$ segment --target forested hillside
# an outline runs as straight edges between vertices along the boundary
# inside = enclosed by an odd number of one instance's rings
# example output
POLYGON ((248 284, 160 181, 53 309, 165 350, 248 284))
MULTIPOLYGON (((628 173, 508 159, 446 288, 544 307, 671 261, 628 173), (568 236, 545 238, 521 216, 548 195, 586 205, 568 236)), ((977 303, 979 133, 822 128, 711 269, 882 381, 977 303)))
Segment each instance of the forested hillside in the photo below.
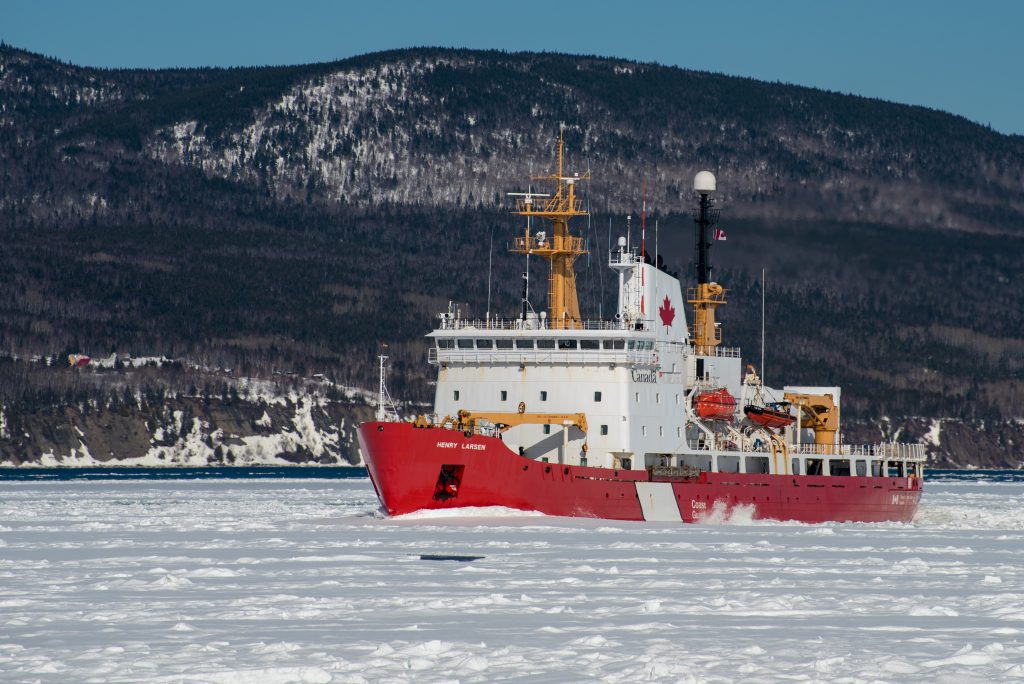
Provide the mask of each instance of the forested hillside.
MULTIPOLYGON (((1024 459, 1024 278, 1024 141, 942 112, 792 86, 615 60, 559 55, 424 49, 374 54, 334 63, 288 67, 149 71, 82 69, 3 45, 0 61, 0 353, 20 361, 0 365, 0 401, 8 421, 70 397, 75 380, 24 369, 27 358, 70 354, 161 356, 181 361, 189 373, 254 378, 322 376, 339 386, 374 387, 378 343, 390 343, 393 395, 412 401, 428 400, 431 392, 422 336, 451 299, 481 314, 486 307, 488 251, 494 243, 492 311, 509 316, 516 308, 522 262, 504 249, 518 227, 504 193, 525 188, 530 174, 548 171, 556 133, 565 124, 570 168, 594 175, 584 192, 593 216, 575 227, 588 238, 592 258, 578 263, 581 299, 589 317, 610 311, 611 275, 602 264, 608 243, 624 230, 626 214, 638 215, 643 184, 648 186, 649 222, 658 225, 660 251, 672 269, 687 273, 692 239, 690 178, 702 167, 716 172, 726 240, 714 248, 717 278, 733 290, 722 317, 728 341, 760 355, 760 269, 767 269, 767 380, 774 383, 842 384, 848 431, 858 440, 877 430, 930 437, 938 463, 1019 465, 1024 459)), ((108 404, 111 389, 105 385, 95 395, 108 404)), ((138 384, 126 373, 113 386, 138 384)))

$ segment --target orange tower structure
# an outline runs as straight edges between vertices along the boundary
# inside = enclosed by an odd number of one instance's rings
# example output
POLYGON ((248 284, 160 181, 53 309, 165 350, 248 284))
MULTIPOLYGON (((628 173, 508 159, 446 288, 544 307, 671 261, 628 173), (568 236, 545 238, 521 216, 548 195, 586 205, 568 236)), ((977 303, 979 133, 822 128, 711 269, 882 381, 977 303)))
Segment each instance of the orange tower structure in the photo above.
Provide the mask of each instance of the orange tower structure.
POLYGON ((531 235, 529 222, 524 230, 523 236, 514 238, 511 251, 515 253, 539 255, 549 261, 548 319, 551 329, 573 329, 582 327, 576 285, 574 262, 577 257, 587 253, 582 238, 570 235, 568 223, 570 218, 587 215, 575 193, 575 183, 590 179, 590 174, 566 176, 563 169, 564 153, 564 127, 559 136, 557 158, 557 170, 554 175, 534 177, 533 180, 552 181, 557 185, 553 194, 546 195, 527 193, 516 201, 516 214, 550 220, 553 229, 550 235, 542 231, 531 235))

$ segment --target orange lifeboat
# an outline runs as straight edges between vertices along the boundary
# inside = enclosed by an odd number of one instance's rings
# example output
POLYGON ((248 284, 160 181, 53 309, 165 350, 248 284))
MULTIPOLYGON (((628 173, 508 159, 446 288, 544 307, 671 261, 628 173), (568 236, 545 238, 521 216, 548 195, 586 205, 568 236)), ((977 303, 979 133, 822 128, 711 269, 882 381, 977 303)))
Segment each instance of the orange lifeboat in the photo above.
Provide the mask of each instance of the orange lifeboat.
POLYGON ((694 409, 699 417, 706 420, 720 420, 727 421, 733 419, 737 404, 736 399, 724 388, 717 389, 700 392, 694 397, 694 409))
POLYGON ((744 410, 746 416, 754 423, 760 426, 771 429, 783 428, 795 422, 796 418, 776 405, 768 407, 751 405, 747 405, 744 410))

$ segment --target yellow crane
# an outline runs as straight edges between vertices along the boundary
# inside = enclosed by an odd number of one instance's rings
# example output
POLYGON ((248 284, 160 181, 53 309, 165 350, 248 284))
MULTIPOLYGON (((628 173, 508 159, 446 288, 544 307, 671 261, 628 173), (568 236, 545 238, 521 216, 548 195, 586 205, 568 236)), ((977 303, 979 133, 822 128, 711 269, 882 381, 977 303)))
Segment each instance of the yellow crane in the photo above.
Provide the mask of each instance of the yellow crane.
POLYGON ((813 429, 815 436, 815 445, 821 445, 834 446, 836 442, 835 436, 839 429, 840 421, 839 408, 829 394, 820 395, 792 393, 786 392, 783 399, 800 407, 800 427, 813 429))
MULTIPOLYGON (((465 432, 477 433, 480 421, 486 421, 494 425, 497 432, 502 433, 513 427, 526 424, 550 424, 576 427, 585 433, 589 430, 585 413, 564 414, 552 413, 526 413, 525 403, 520 402, 518 412, 492 412, 459 410, 455 417, 447 416, 438 423, 436 427, 455 429, 465 432)), ((418 416, 413 422, 416 427, 435 427, 425 416, 418 416)))

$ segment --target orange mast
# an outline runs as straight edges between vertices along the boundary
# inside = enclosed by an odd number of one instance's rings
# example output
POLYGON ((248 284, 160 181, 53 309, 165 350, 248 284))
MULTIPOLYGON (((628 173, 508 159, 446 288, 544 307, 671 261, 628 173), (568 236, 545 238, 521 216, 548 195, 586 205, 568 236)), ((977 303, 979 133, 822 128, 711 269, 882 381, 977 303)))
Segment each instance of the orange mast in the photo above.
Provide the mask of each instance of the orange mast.
POLYGON ((575 182, 589 179, 591 174, 565 176, 563 169, 564 143, 564 126, 559 135, 557 158, 557 171, 555 175, 534 177, 534 180, 555 181, 557 189, 549 198, 528 194, 516 202, 516 214, 546 219, 552 222, 553 230, 550 236, 541 231, 531 236, 528 223, 523 236, 514 238, 511 251, 515 253, 540 255, 549 262, 550 269, 548 295, 548 320, 551 328, 559 329, 582 328, 575 278, 574 262, 577 257, 587 253, 583 244, 583 238, 572 236, 569 232, 568 222, 571 217, 588 215, 582 208, 582 201, 575 197, 575 182))

